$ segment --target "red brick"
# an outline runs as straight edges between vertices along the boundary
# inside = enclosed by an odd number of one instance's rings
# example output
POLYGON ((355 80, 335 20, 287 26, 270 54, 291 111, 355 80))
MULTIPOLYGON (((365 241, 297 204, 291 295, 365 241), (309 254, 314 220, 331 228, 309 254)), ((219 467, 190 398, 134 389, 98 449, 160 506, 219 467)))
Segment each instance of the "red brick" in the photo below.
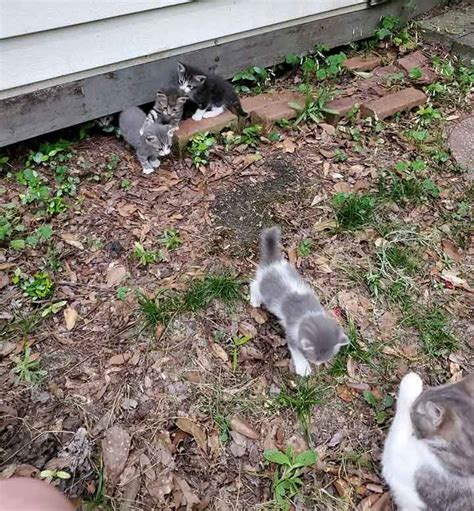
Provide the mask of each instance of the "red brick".
POLYGON ((374 76, 378 77, 379 78, 384 78, 389 75, 394 73, 398 73, 401 71, 400 70, 397 66, 393 65, 389 65, 385 66, 379 67, 374 70, 374 76))
POLYGON ((174 134, 174 144, 180 154, 182 153, 189 140, 196 134, 206 132, 218 133, 225 128, 236 128, 238 125, 238 117, 226 109, 221 115, 210 118, 205 118, 200 121, 195 121, 191 119, 186 119, 180 122, 178 131, 174 134))
POLYGON ((407 73, 416 67, 422 68, 428 65, 428 60, 421 51, 417 51, 410 54, 398 60, 398 65, 404 69, 407 73))
POLYGON ((371 71, 375 68, 381 65, 382 61, 380 57, 373 55, 366 57, 356 57, 350 58, 345 61, 343 65, 350 71, 371 71))
POLYGON ((304 95, 290 91, 284 92, 274 92, 250 97, 242 99, 242 107, 250 116, 252 122, 261 124, 268 126, 281 119, 291 119, 297 117, 297 110, 289 106, 291 102, 304 104, 304 95))
POLYGON ((326 108, 335 111, 335 113, 326 113, 326 119, 329 123, 333 125, 337 124, 342 117, 346 116, 349 111, 354 107, 361 104, 361 98, 357 96, 349 96, 335 99, 331 101, 326 104, 326 108))
POLYGON ((381 120, 391 116, 398 112, 409 111, 409 110, 426 102, 426 95, 420 90, 413 88, 406 88, 399 91, 365 103, 361 107, 361 115, 364 117, 374 116, 381 120))

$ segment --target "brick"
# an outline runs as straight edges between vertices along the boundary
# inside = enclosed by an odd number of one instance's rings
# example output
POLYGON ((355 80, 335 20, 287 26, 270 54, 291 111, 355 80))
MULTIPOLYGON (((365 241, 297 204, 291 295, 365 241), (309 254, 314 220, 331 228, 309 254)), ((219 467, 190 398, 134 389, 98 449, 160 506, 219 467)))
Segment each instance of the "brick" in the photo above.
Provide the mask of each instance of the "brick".
POLYGON ((398 60, 398 65, 404 69, 407 73, 416 67, 422 68, 429 65, 428 60, 421 51, 417 51, 412 53, 398 60))
POLYGON ((375 69, 374 70, 374 76, 375 76, 379 78, 384 78, 389 75, 391 74, 398 73, 401 71, 400 70, 397 66, 393 65, 388 65, 386 66, 379 67, 375 69))
POLYGON ((236 115, 226 110, 221 115, 210 118, 205 118, 200 121, 195 121, 191 119, 186 119, 180 122, 178 131, 175 133, 173 142, 180 155, 182 155, 184 149, 189 141, 195 134, 207 132, 217 133, 226 128, 231 128, 235 129, 238 125, 238 119, 236 115))
POLYGON ((361 104, 361 98, 357 96, 349 96, 335 99, 331 101, 326 104, 326 108, 335 111, 336 113, 326 113, 326 119, 328 123, 334 125, 338 123, 340 119, 347 115, 348 112, 355 106, 361 104))
POLYGON ((365 103, 361 104, 361 115, 364 117, 376 117, 381 120, 391 116, 398 112, 408 111, 415 107, 425 103, 427 98, 423 92, 414 88, 406 88, 399 91, 365 103))
POLYGON ((268 127, 277 121, 285 118, 290 119, 297 117, 297 111, 289 106, 289 103, 304 103, 304 97, 302 94, 290 91, 274 92, 250 97, 242 99, 242 107, 250 116, 252 122, 262 124, 268 127))
POLYGON ((344 63, 344 67, 350 71, 371 71, 382 64, 382 59, 377 56, 374 55, 366 57, 355 57, 347 59, 344 63))

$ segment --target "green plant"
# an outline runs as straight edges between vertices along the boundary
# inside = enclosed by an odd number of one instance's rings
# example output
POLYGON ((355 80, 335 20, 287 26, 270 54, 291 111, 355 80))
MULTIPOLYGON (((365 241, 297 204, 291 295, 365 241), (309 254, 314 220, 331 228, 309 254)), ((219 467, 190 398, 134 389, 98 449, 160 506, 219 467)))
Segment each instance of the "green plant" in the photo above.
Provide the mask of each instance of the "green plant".
POLYGON ((317 68, 315 71, 316 80, 322 81, 328 79, 332 79, 343 73, 344 69, 343 64, 346 60, 346 56, 344 52, 340 52, 336 54, 329 55, 325 55, 329 47, 320 45, 317 49, 316 55, 320 57, 317 61, 317 68))
POLYGON ((40 359, 38 354, 31 354, 31 348, 26 344, 22 356, 14 357, 15 366, 12 371, 17 375, 18 379, 32 385, 38 384, 47 376, 47 371, 40 368, 40 359))
POLYGON ((208 164, 209 158, 209 152, 214 146, 217 139, 208 132, 200 133, 194 136, 189 143, 186 150, 190 153, 193 163, 197 167, 204 166, 208 164))
POLYGON ((17 174, 17 179, 19 183, 27 186, 27 189, 25 193, 19 195, 22 204, 29 204, 35 202, 45 202, 50 196, 50 188, 44 184, 44 180, 37 171, 31 168, 27 168, 17 174))
POLYGON ((156 251, 146 250, 140 242, 135 242, 134 246, 133 257, 137 260, 140 265, 145 266, 149 264, 157 262, 161 259, 160 255, 156 251))
POLYGON ((337 162, 342 162, 347 161, 348 157, 347 154, 338 148, 336 148, 335 151, 335 155, 334 160, 337 162))
POLYGON ((56 479, 66 480, 71 478, 71 474, 65 471, 59 470, 44 470, 40 472, 39 477, 42 479, 47 479, 51 480, 56 479))
POLYGON ((243 335, 245 336, 237 336, 233 337, 232 341, 233 345, 232 352, 232 369, 234 372, 237 370, 238 364, 238 357, 240 348, 248 343, 251 339, 251 337, 247 335, 243 335))
POLYGON ((388 87, 391 87, 398 84, 402 84, 404 81, 405 77, 404 73, 400 71, 401 72, 396 72, 386 75, 385 80, 386 83, 388 87))
POLYGON ((420 144, 426 141, 428 138, 429 132, 425 129, 413 129, 408 131, 407 130, 406 135, 416 143, 414 144, 420 144))
POLYGON ((277 131, 273 131, 269 133, 267 137, 271 142, 275 142, 280 141, 282 137, 281 136, 277 131))
POLYGON ((16 268, 12 277, 12 282, 17 285, 24 291, 26 295, 30 297, 35 301, 50 297, 53 293, 54 289, 54 283, 46 272, 36 272, 33 277, 28 278, 23 275, 20 269, 16 268))
POLYGON ((242 132, 238 135, 230 134, 225 139, 226 148, 230 145, 243 145, 246 147, 255 147, 259 144, 261 135, 263 128, 261 125, 254 125, 243 128, 242 132))
POLYGON ((439 165, 441 165, 449 161, 450 157, 449 153, 443 150, 438 149, 431 152, 431 157, 433 161, 439 165))
POLYGON ((298 115, 295 121, 295 126, 303 122, 320 122, 327 113, 332 114, 336 113, 325 105, 334 97, 334 92, 330 89, 320 87, 317 93, 313 93, 310 86, 304 86, 305 92, 305 101, 304 105, 297 103, 289 103, 289 106, 297 110, 298 115))
POLYGON ((167 325, 173 318, 177 314, 181 311, 181 304, 178 295, 173 293, 162 290, 159 290, 155 297, 151 298, 142 293, 138 293, 137 296, 140 314, 145 324, 146 328, 153 330, 159 325, 167 325))
POLYGON ((415 174, 410 174, 399 176, 392 172, 388 171, 379 175, 379 185, 380 195, 393 201, 398 204, 402 204, 406 202, 421 202, 427 199, 439 197, 440 190, 434 182, 430 178, 421 179, 415 174))
POLYGON ((71 142, 61 139, 53 143, 48 142, 40 144, 38 151, 30 151, 26 164, 28 166, 34 163, 37 164, 51 164, 57 155, 59 161, 64 161, 69 158, 70 154, 68 150, 71 146, 71 142))
POLYGON ((379 425, 383 425, 388 417, 386 410, 392 408, 394 402, 394 398, 389 395, 385 396, 383 399, 377 398, 370 390, 366 390, 362 393, 365 400, 371 407, 377 424, 379 425))
POLYGON ((298 255, 302 257, 306 257, 310 255, 314 243, 312 239, 306 238, 300 242, 297 248, 297 251, 298 255))
POLYGON ((67 305, 67 301, 63 300, 58 302, 52 303, 44 308, 41 313, 42 318, 57 314, 63 307, 67 305))
POLYGON ((421 126, 426 126, 430 124, 434 121, 438 121, 438 120, 442 119, 442 115, 440 111, 429 104, 420 106, 416 114, 418 118, 418 121, 421 126))
POLYGON ((181 238, 179 232, 174 229, 168 229, 163 232, 162 236, 158 241, 165 246, 169 251, 175 250, 180 247, 182 243, 181 238))
POLYGON ((27 237, 25 241, 28 246, 35 247, 39 244, 49 240, 53 234, 53 230, 50 224, 45 224, 37 228, 35 232, 27 237))
POLYGON ((218 428, 219 432, 219 439, 223 445, 230 440, 230 431, 231 429, 229 420, 223 415, 219 413, 213 414, 213 419, 218 428))
POLYGON ((354 193, 345 193, 341 192, 334 195, 332 199, 332 205, 334 209, 338 228, 344 230, 357 230, 371 222, 377 206, 377 198, 371 195, 354 193))
POLYGON ((409 78, 416 81, 421 79, 423 75, 423 74, 422 70, 418 67, 413 67, 409 72, 409 78))
POLYGON ((126 191, 130 190, 131 186, 132 186, 129 180, 127 179, 122 179, 121 184, 120 182, 120 187, 125 191, 126 191))
POLYGON ((129 288, 125 287, 118 287, 116 293, 116 297, 117 299, 122 301, 123 300, 126 298, 130 290, 129 288))
POLYGON ((304 433, 308 439, 310 434, 311 413, 314 406, 318 404, 322 404, 326 397, 327 387, 315 384, 310 378, 298 377, 295 388, 286 387, 282 389, 276 400, 277 406, 286 408, 290 408, 295 411, 304 433))
POLYGON ((252 91, 259 92, 265 88, 269 83, 273 74, 271 70, 256 66, 249 67, 251 68, 240 71, 233 76, 232 81, 235 85, 236 90, 239 92, 245 92, 247 93, 252 91))
POLYGON ((396 16, 384 16, 381 20, 379 26, 375 31, 375 37, 380 41, 389 41, 393 44, 399 47, 403 46, 407 49, 412 49, 416 46, 416 42, 411 37, 402 19, 396 16))
POLYGON ((68 206, 64 202, 63 198, 60 196, 55 196, 55 197, 48 201, 46 208, 48 214, 53 215, 59 214, 60 213, 66 211, 68 206))
POLYGON ((116 169, 121 160, 120 156, 114 153, 113 153, 108 156, 106 164, 106 170, 111 172, 116 169))
POLYGON ((296 455, 292 451, 289 446, 285 453, 278 450, 267 450, 263 452, 264 459, 278 466, 274 474, 272 487, 274 499, 281 510, 288 511, 291 506, 291 499, 298 495, 300 489, 303 484, 301 476, 305 468, 314 465, 317 461, 317 454, 314 450, 309 450, 296 455))

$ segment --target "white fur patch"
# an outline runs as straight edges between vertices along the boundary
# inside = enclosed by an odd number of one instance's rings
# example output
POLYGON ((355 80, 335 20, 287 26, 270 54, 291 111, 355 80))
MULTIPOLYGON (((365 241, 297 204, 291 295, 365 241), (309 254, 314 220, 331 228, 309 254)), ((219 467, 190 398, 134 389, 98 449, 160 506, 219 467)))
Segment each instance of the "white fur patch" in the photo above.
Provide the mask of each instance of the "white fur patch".
POLYGON ((195 113, 193 114, 192 119, 195 121, 201 121, 206 111, 201 109, 197 109, 195 113))
POLYGON ((289 345, 288 347, 292 357, 293 363, 295 367, 295 372, 300 376, 307 376, 311 374, 312 370, 311 366, 309 362, 301 352, 297 349, 289 345))
POLYGON ((224 112, 224 108, 222 107, 213 107, 210 111, 206 111, 203 115, 204 118, 210 118, 215 117, 223 113, 224 112))

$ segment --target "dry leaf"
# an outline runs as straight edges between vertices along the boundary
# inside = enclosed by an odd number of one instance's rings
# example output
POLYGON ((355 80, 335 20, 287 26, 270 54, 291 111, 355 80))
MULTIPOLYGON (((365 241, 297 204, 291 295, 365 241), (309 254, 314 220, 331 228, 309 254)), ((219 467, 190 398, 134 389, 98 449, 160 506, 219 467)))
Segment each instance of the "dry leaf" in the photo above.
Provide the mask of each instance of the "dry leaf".
POLYGON ((338 385, 337 388, 336 392, 338 396, 341 399, 346 402, 352 402, 354 397, 352 393, 346 385, 338 385))
POLYGON ((443 252, 448 255, 451 259, 458 263, 459 259, 460 261, 461 255, 459 248, 451 241, 447 239, 443 239, 441 243, 443 252))
POLYGON ((248 438, 254 439, 258 439, 259 435, 257 431, 246 421, 239 417, 240 416, 234 415, 230 421, 231 429, 243 435, 248 438))
POLYGON ((107 366, 120 365, 122 365, 130 359, 130 353, 126 352, 124 353, 115 355, 110 358, 107 363, 107 366))
POLYGON ((251 324, 246 322, 243 322, 239 324, 239 332, 244 336, 246 336, 252 339, 256 337, 257 335, 257 331, 255 327, 251 324))
POLYGON ((380 497, 370 509, 372 510, 370 511, 390 511, 392 510, 392 506, 390 494, 387 492, 380 497))
POLYGON ((4 357, 8 355, 14 351, 17 345, 15 343, 8 341, 2 341, 0 344, 0 357, 4 357))
POLYGON ((175 475, 174 478, 175 482, 178 486, 181 491, 184 500, 180 503, 183 505, 186 505, 186 511, 192 511, 194 504, 200 504, 200 499, 192 492, 190 487, 188 483, 183 479, 175 475))
POLYGON ((1 272, 0 273, 0 289, 2 289, 8 285, 9 285, 10 281, 7 273, 1 272))
POLYGON ((351 492, 351 488, 350 484, 346 481, 341 479, 337 479, 337 480, 333 482, 333 486, 334 486, 339 496, 343 498, 347 498, 350 494, 351 492))
POLYGON ((246 447, 241 445, 239 445, 234 441, 233 440, 230 444, 230 450, 234 456, 238 458, 243 456, 246 452, 246 447))
POLYGON ((268 316, 266 312, 259 308, 257 308, 251 307, 250 312, 250 314, 251 318, 255 320, 257 324, 263 324, 268 320, 268 316))
POLYGON ((148 491, 151 496, 162 504, 166 495, 170 494, 174 487, 173 482, 173 474, 170 472, 163 473, 156 477, 153 471, 153 478, 145 478, 145 484, 148 491))
POLYGON ((333 151, 327 150, 323 148, 320 148, 319 151, 325 158, 332 158, 336 155, 335 154, 333 151))
POLYGON ((329 124, 325 123, 319 123, 319 126, 329 135, 334 135, 336 130, 335 127, 329 124))
POLYGON ((387 310, 379 319, 379 328, 381 332, 382 339, 387 339, 391 338, 394 329, 396 325, 396 319, 394 315, 387 310))
POLYGON ((333 220, 326 220, 320 221, 314 224, 313 225, 313 230, 317 232, 320 232, 328 229, 332 229, 336 227, 336 221, 332 219, 333 220))
POLYGON ((297 147, 293 140, 289 138, 285 138, 282 143, 282 148, 284 153, 294 153, 297 147))
POLYGON ((210 346, 212 351, 215 356, 224 362, 228 362, 229 358, 227 353, 219 344, 212 342, 211 341, 210 346))
POLYGON ((451 285, 451 287, 460 288, 464 289, 468 291, 472 291, 471 290, 467 282, 463 279, 459 277, 455 274, 446 270, 444 270, 440 276, 442 280, 451 285))
POLYGON ((75 309, 71 307, 68 307, 63 311, 67 330, 72 330, 74 327, 76 323, 78 317, 78 313, 75 309))
POLYGON ((59 235, 65 242, 72 246, 81 250, 85 250, 83 245, 77 238, 77 237, 72 234, 68 233, 63 233, 59 235))
POLYGON ((127 431, 119 426, 114 426, 107 430, 104 438, 102 441, 102 452, 106 479, 112 488, 115 487, 127 461, 130 447, 131 439, 127 431))
POLYGON ((359 293, 351 291, 340 291, 337 296, 341 308, 345 310, 346 314, 355 321, 358 326, 363 330, 370 324, 370 320, 368 317, 369 312, 374 308, 370 300, 359 293))
POLYGON ((336 183, 333 188, 335 192, 349 193, 352 191, 352 187, 347 183, 343 181, 336 183))
POLYGON ((187 433, 191 435, 195 439, 196 443, 201 450, 205 453, 207 453, 207 440, 206 435, 204 431, 197 423, 190 419, 186 417, 181 417, 176 420, 176 424, 178 428, 187 433))
POLYGON ((106 283, 107 287, 112 287, 117 285, 123 280, 126 275, 127 271, 125 267, 121 265, 115 266, 110 266, 107 271, 106 283))

